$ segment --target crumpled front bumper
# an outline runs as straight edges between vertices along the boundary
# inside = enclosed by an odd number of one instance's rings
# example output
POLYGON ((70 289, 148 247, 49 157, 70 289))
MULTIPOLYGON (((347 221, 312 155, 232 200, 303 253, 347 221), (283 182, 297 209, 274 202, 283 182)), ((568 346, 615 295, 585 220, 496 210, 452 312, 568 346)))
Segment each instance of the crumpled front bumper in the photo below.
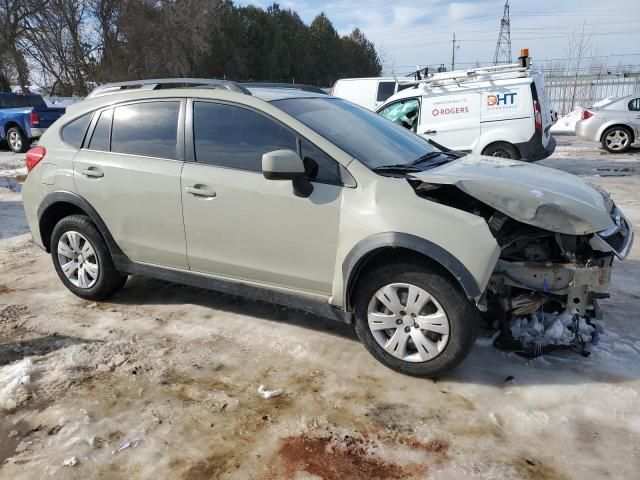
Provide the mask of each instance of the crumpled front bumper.
POLYGON ((591 247, 595 250, 603 252, 610 252, 616 255, 620 260, 624 260, 628 256, 634 240, 634 234, 632 226, 619 209, 614 205, 611 215, 614 225, 608 229, 595 233, 590 242, 591 247))

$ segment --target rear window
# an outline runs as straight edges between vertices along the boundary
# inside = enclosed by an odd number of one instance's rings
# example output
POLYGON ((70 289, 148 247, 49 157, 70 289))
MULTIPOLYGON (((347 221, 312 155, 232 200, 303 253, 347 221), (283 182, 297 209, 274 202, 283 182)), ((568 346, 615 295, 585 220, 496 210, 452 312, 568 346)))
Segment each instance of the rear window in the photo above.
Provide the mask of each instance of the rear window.
POLYGON ((396 85, 395 82, 379 82, 378 86, 377 97, 377 101, 382 102, 386 101, 390 97, 394 94, 396 85))
POLYGON ((40 95, 4 95, 0 97, 0 108, 17 108, 40 107, 46 107, 46 104, 40 95))
POLYGON ((177 133, 180 105, 179 101, 167 101, 163 102, 149 102, 119 106, 114 109, 111 137, 111 151, 117 153, 173 159, 177 159, 177 133))
POLYGON ((90 112, 72 121, 62 128, 61 132, 62 140, 69 145, 77 149, 81 148, 83 140, 90 122, 93 112, 90 112))

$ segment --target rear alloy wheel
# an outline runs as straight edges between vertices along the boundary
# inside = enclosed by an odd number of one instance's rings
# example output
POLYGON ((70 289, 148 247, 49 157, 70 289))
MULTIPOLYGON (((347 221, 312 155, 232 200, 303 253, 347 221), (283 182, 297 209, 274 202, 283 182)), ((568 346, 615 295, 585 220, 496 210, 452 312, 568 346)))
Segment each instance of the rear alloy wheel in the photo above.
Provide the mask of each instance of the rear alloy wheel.
POLYGON ((435 377, 444 374, 459 364, 469 353, 474 343, 479 319, 478 311, 459 286, 450 276, 435 268, 402 262, 377 268, 369 273, 358 283, 355 304, 355 327, 357 335, 370 353, 379 361, 391 369, 414 376, 435 377))
POLYGON ((115 268, 105 241, 89 218, 84 215, 71 215, 60 220, 53 229, 50 245, 54 266, 59 277, 67 288, 79 297, 89 300, 101 300, 120 290, 124 286, 128 275, 118 272, 115 268))
POLYGON ((605 131, 603 135, 602 142, 603 147, 610 153, 622 153, 626 151, 631 147, 632 141, 632 135, 630 130, 625 127, 619 126, 621 127, 612 127, 605 131))
POLYGON ((13 152, 18 153, 23 153, 27 151, 29 146, 28 140, 19 128, 13 127, 8 130, 7 135, 7 140, 9 147, 13 152))
POLYGON ((83 235, 75 231, 71 230, 63 233, 58 242, 57 251, 58 261, 64 274, 72 285, 81 288, 91 288, 96 282, 99 276, 99 272, 100 268, 97 256, 92 245, 83 235))

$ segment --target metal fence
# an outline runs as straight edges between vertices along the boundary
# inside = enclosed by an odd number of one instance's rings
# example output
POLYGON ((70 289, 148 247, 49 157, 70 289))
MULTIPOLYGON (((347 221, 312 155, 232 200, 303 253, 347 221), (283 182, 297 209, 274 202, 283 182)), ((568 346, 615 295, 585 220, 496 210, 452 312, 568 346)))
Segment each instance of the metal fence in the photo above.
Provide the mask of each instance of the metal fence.
POLYGON ((603 74, 589 75, 545 76, 545 83, 548 97, 552 107, 558 111, 560 115, 564 115, 574 110, 578 106, 587 107, 600 100, 609 97, 620 97, 640 92, 640 73, 627 73, 623 74, 603 74))

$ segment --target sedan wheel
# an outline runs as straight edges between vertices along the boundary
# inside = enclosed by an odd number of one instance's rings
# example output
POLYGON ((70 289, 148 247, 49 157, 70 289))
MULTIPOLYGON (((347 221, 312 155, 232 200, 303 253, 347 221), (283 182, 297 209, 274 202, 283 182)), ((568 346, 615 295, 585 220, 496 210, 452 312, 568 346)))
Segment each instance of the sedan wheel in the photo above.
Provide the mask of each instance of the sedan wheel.
POLYGON ((68 231, 63 233, 58 242, 57 251, 58 261, 62 271, 71 284, 79 288, 88 289, 94 286, 98 279, 100 271, 98 259, 94 248, 85 236, 75 231, 68 231))
POLYGON ((604 145, 606 149, 612 152, 621 152, 627 150, 631 143, 631 139, 629 134, 625 129, 614 128, 607 132, 604 138, 604 145))
POLYGON ((377 291, 370 300, 367 312, 368 324, 372 334, 379 345, 390 354, 399 359, 406 362, 423 362, 432 360, 442 353, 446 346, 449 339, 450 326, 448 317, 440 303, 428 292, 422 288, 406 283, 394 283, 385 286, 377 291))

